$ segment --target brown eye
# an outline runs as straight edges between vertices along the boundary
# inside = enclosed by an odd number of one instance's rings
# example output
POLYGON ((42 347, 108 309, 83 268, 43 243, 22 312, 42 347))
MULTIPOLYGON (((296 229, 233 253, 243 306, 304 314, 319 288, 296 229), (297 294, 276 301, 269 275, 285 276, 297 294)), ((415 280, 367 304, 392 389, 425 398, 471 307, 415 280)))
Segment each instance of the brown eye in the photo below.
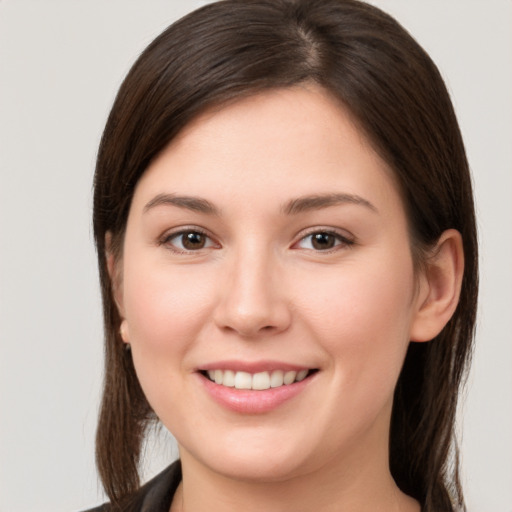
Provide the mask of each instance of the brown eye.
POLYGON ((205 234, 199 231, 191 230, 183 231, 169 235, 163 242, 172 249, 177 252, 184 252, 195 251, 215 246, 214 242, 205 234))
POLYGON ((337 248, 349 247, 355 242, 335 232, 325 231, 316 231, 309 234, 301 239, 297 245, 298 248, 316 251, 326 251, 337 248))
POLYGON ((333 248, 336 244, 336 238, 333 234, 322 232, 320 233, 314 233, 311 237, 311 244, 314 249, 319 250, 324 250, 333 248))
POLYGON ((184 248, 188 250, 195 250, 204 248, 206 241, 206 237, 202 233, 196 232, 189 232, 181 235, 181 242, 184 248))

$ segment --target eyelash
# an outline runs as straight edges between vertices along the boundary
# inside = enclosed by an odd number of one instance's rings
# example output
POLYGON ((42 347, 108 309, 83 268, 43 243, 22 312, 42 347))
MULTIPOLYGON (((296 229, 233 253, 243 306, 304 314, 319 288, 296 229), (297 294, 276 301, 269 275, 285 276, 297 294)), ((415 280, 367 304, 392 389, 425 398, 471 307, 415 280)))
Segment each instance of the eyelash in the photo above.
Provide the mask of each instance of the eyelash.
POLYGON ((173 232, 165 234, 160 241, 160 245, 166 245, 169 249, 178 254, 189 254, 194 252, 198 252, 202 249, 208 249, 216 244, 215 243, 205 230, 195 227, 188 228, 182 228, 178 231, 173 232), (193 249, 181 248, 177 247, 170 242, 174 239, 177 239, 185 235, 200 235, 206 239, 206 243, 210 245, 197 249, 193 249))
POLYGON ((294 246, 299 244, 309 238, 315 235, 326 235, 331 236, 335 238, 335 244, 332 248, 324 249, 306 248, 314 252, 323 253, 327 254, 344 248, 349 248, 355 244, 355 240, 352 239, 334 230, 330 229, 315 228, 304 235, 300 239, 294 246))
MULTIPOLYGON (((165 234, 160 240, 159 245, 165 245, 178 254, 189 254, 194 252, 198 252, 203 249, 208 249, 217 245, 208 234, 207 232, 202 229, 195 227, 189 228, 182 228, 178 231, 165 234), (205 238, 205 244, 209 244, 196 249, 178 248, 171 241, 185 235, 199 235, 205 238)), ((355 244, 355 241, 331 229, 316 228, 303 235, 298 242, 293 244, 292 249, 309 238, 315 235, 327 235, 335 238, 335 246, 326 249, 304 248, 305 249, 320 253, 330 253, 345 248, 349 248, 355 244)))

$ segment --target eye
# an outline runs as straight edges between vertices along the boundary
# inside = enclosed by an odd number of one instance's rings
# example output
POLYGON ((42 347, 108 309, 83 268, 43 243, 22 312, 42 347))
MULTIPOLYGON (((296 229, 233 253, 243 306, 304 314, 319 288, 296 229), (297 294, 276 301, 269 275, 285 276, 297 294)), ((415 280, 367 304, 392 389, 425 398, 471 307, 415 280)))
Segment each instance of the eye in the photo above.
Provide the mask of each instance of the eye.
POLYGON ((336 232, 326 231, 316 231, 310 233, 299 241, 297 245, 299 248, 317 251, 327 251, 338 246, 348 246, 353 245, 354 242, 336 232))
POLYGON ((168 235, 163 239, 163 244, 170 246, 174 250, 178 252, 184 252, 195 251, 208 248, 215 246, 214 242, 203 232, 196 230, 182 230, 182 231, 168 235))

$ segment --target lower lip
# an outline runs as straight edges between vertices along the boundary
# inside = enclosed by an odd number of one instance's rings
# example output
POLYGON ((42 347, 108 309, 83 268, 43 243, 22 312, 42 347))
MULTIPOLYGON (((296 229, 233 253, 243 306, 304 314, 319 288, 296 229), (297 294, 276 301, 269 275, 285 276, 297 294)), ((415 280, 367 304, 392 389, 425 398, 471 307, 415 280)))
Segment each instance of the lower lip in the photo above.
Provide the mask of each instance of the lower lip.
POLYGON ((302 381, 266 390, 240 390, 232 387, 228 387, 217 384, 199 373, 198 375, 207 392, 217 403, 230 410, 238 413, 249 414, 260 414, 272 411, 301 393, 309 384, 314 377, 314 375, 308 377, 302 381))

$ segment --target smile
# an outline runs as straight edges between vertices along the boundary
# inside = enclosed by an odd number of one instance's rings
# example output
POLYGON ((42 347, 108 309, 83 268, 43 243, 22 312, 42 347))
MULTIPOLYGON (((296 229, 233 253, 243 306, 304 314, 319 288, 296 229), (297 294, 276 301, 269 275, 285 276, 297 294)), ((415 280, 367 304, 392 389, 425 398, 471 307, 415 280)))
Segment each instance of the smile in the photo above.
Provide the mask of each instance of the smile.
POLYGON ((303 380, 315 370, 302 369, 298 371, 290 370, 289 371, 281 370, 266 371, 255 373, 251 373, 243 371, 239 371, 216 369, 200 372, 211 381, 221 386, 243 390, 257 390, 261 391, 290 385, 303 380))
POLYGON ((203 390, 218 404, 226 409, 239 414, 257 414, 268 413, 301 395, 308 387, 313 386, 320 372, 320 368, 308 368, 304 366, 269 360, 265 361, 219 361, 210 363, 196 369, 195 375, 200 378, 198 382, 203 390))

